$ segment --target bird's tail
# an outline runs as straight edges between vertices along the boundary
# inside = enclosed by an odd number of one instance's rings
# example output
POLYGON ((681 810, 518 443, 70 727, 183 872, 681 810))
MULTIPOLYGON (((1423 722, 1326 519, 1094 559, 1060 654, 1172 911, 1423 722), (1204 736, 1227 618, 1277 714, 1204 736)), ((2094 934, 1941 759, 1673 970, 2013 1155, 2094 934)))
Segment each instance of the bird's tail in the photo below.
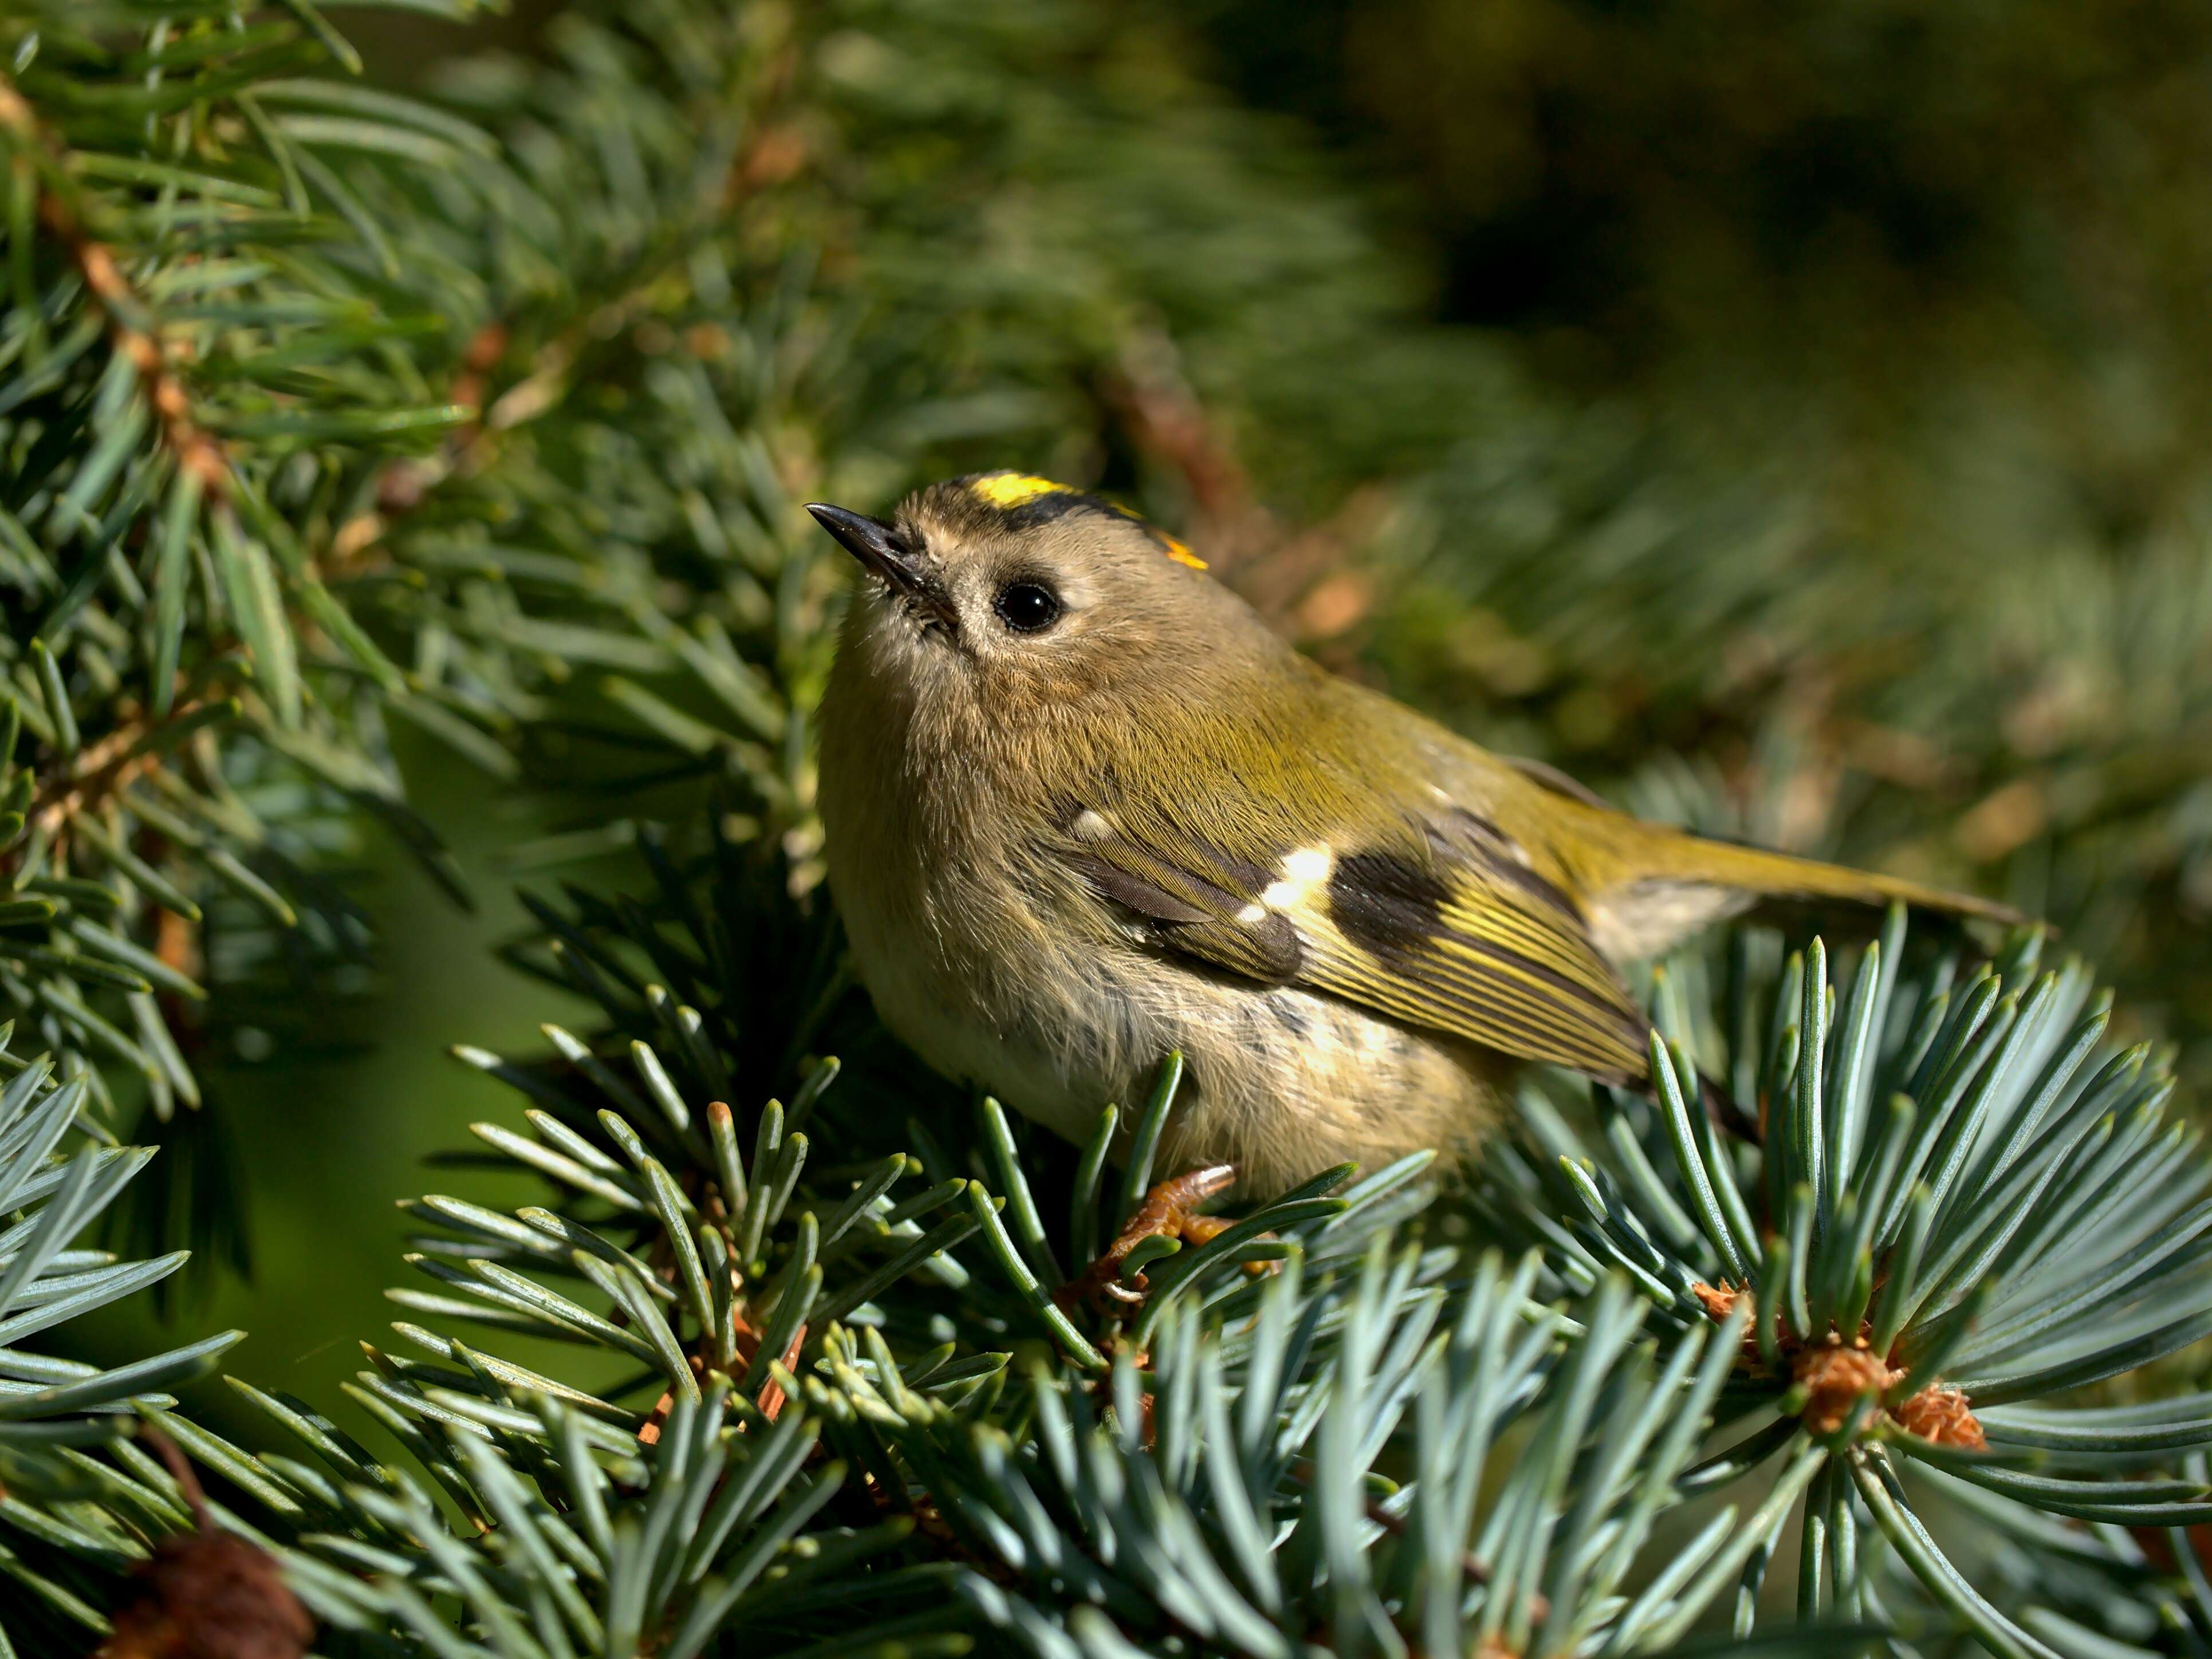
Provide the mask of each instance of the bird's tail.
POLYGON ((1838 902, 1880 908, 1894 902, 1941 915, 2015 925, 2027 919, 2008 905, 1974 895, 1955 892, 1898 878, 1676 832, 1653 836, 1641 851, 1642 879, 1715 886, 1769 900, 1838 902))
POLYGON ((1585 871, 1588 917, 1601 948, 1615 961, 1654 957, 1716 921, 1755 908, 1879 909, 1896 902, 1936 915, 2012 925, 2026 919, 2002 903, 1896 878, 1713 840, 1611 814, 1603 827, 1612 832, 1601 855, 1585 871))

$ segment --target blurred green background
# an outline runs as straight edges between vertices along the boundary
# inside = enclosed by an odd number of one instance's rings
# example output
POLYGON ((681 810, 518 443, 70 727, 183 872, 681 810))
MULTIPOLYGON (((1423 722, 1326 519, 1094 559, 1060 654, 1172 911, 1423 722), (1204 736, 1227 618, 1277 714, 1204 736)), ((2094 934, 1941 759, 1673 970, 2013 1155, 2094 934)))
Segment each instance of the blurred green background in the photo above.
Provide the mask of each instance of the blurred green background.
MULTIPOLYGON (((1599 0, 1345 0, 1297 6, 1205 0, 1182 6, 1068 4, 1019 22, 1006 7, 852 6, 811 44, 800 76, 908 98, 876 209, 902 240, 872 280, 913 313, 921 292, 970 357, 1048 406, 1075 360, 1113 365, 1085 393, 1117 419, 995 442, 945 436, 947 464, 1045 465, 1142 500, 1325 661, 1387 685, 1490 742, 1558 762, 1643 810, 1997 891, 2045 913, 2116 974, 2134 1028, 2172 1036, 2200 1084, 2212 1071, 2212 10, 2179 3, 1601 3, 1599 0), (1065 281, 1071 331, 1089 315, 1090 262, 1113 265, 1114 349, 994 356, 1000 291, 1065 281), (932 170, 929 135, 979 118, 958 100, 963 52, 1002 51, 1041 100, 999 147, 932 170), (927 74, 885 68, 886 38, 927 74)), ((374 833, 349 877, 378 937, 367 983, 335 990, 315 1048, 264 1038, 244 1013, 219 1026, 205 1121, 181 1124, 203 1178, 244 1185, 252 1267, 203 1276, 170 1316, 252 1331, 230 1369, 322 1401, 360 1364, 354 1339, 381 1329, 404 1225, 392 1199, 430 1188, 485 1196, 475 1174, 421 1166, 512 1098, 444 1056, 449 1042, 524 1048, 568 1008, 489 956, 520 923, 500 849, 566 819, 558 789, 511 799, 440 750, 401 752, 417 804, 453 838, 478 904, 464 915, 374 833)), ((338 12, 379 82, 433 88, 453 60, 484 51, 549 52, 545 6, 465 28, 338 12)), ((143 1350, 130 1323, 111 1318, 84 1339, 113 1357, 143 1350)))

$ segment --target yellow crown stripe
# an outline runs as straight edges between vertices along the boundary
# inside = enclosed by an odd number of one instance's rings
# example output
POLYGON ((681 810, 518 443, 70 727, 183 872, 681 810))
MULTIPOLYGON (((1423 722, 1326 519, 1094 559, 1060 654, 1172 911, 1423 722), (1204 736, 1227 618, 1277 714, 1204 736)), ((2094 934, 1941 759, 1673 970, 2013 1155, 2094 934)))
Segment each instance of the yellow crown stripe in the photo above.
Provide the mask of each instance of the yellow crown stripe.
MULTIPOLYGON (((987 475, 971 481, 969 487, 976 497, 1003 509, 1013 509, 1047 494, 1079 494, 1071 487, 1036 475, 1005 472, 987 475)), ((1154 530, 1168 557, 1200 572, 1207 569, 1207 564, 1181 541, 1154 530)))
POLYGON ((1074 493, 1070 487, 1038 476, 1012 473, 992 474, 975 480, 969 487, 977 496, 1004 509, 1018 507, 1043 495, 1054 493, 1074 493))

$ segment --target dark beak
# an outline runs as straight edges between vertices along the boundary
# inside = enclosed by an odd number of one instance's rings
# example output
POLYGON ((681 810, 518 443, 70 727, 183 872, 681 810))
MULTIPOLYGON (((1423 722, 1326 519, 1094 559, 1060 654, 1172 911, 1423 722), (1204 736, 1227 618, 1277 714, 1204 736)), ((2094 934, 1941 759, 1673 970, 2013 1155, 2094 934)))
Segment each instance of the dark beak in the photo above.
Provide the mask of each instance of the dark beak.
POLYGON ((957 633, 957 612, 944 586, 919 558, 893 526, 874 518, 825 503, 809 503, 805 508, 833 538, 907 604, 908 614, 921 616, 924 633, 940 629, 949 636, 957 633))
POLYGON ((922 572, 890 525, 872 517, 825 503, 809 503, 805 509, 862 565, 897 590, 919 597, 928 585, 922 572))

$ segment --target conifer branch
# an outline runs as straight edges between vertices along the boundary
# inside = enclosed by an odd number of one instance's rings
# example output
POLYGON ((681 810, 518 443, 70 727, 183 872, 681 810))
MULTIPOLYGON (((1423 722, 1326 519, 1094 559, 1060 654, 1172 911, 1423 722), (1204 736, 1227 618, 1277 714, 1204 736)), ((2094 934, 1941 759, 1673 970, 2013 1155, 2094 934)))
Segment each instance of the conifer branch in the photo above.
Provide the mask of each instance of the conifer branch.
POLYGON ((4 72, 0 72, 0 126, 12 140, 19 156, 40 158, 32 171, 39 187, 38 217, 59 245, 66 249, 90 296, 106 313, 114 348, 135 369, 176 467, 197 479, 207 500, 220 507, 228 501, 232 474, 221 444, 196 421, 191 396, 173 349, 165 342, 153 309, 131 287, 112 248, 81 221, 80 210, 57 185, 69 175, 69 155, 4 72))
MULTIPOLYGON (((808 754, 835 598, 794 501, 802 486, 881 504, 913 483, 980 465, 1097 468, 1079 435, 1114 430, 1219 562, 1305 638, 1359 642, 1417 682, 1429 659, 1381 575, 1338 565, 1371 526, 1461 610, 1428 691, 1449 704, 1463 670, 1507 702, 1715 673, 1712 614, 1765 617, 1833 590, 1762 577, 1764 520, 1684 575, 1698 532, 1615 444, 1505 386, 1487 349, 1409 321, 1353 199, 1281 129, 1112 66, 1150 39, 1145 15, 837 7, 818 15, 667 3, 560 16, 547 52, 415 100, 312 73, 332 39, 314 11, 235 31, 195 7, 99 9, 139 55, 18 52, 0 89, 0 137, 39 191, 8 271, 21 301, 0 334, 0 437, 55 461, 0 503, 0 577, 35 626, 0 634, 0 1571, 35 1604, 16 1650, 152 1644, 144 1567, 200 1548, 277 1571, 328 1651, 479 1659, 781 1650, 1036 1653, 1656 1655, 1720 1621, 1777 1654, 1834 1655, 1875 1626, 2025 1653, 2212 1621, 2193 1535, 2212 1513, 2212 1405, 2154 1370, 2208 1330, 2204 1154, 2166 1124, 2172 1081, 2154 1055, 2109 1048, 2087 969, 2014 939, 1992 963, 1891 930, 1827 1003, 1827 947, 1732 930, 1733 969, 1687 952, 1647 986, 1659 1044, 1650 1097, 1538 1079, 1471 1198, 1424 1157, 1312 1183, 1085 1271, 1155 1172, 1106 1173, 1109 1147, 1160 1145, 1181 1067, 1126 1115, 1103 1102, 1083 1153, 921 1073, 872 1019, 829 920, 808 754), (326 1409, 234 1378, 235 1440, 176 1407, 230 1334, 100 1371, 40 1347, 68 1315, 166 1283, 179 1256, 91 1248, 146 1154, 115 1146, 141 1085, 159 1115, 198 1098, 181 1011, 242 926, 287 927, 307 894, 318 948, 357 948, 361 921, 315 866, 364 812, 434 860, 434 836, 399 800, 382 732, 409 719, 496 775, 562 789, 562 832, 516 853, 544 866, 621 851, 643 892, 568 884, 505 956, 582 1008, 532 1054, 458 1053, 507 1105, 460 1158, 534 1184, 511 1208, 444 1191, 410 1200, 407 1280, 345 1396, 375 1449, 326 1409), (1767 1108, 1763 1150, 1723 1141, 1695 1103, 1705 1076, 1767 1108), (1759 1589, 1791 1537, 1803 1587, 1793 1624, 1759 1589), (1586 591, 1619 580, 1638 593, 1626 630, 1593 625, 1586 591), (1484 561, 1426 557, 1472 536, 1484 561)), ((1700 797, 1671 774, 1642 786, 1678 817, 1700 797)), ((1980 763, 1913 774, 1963 789, 1980 763)))

